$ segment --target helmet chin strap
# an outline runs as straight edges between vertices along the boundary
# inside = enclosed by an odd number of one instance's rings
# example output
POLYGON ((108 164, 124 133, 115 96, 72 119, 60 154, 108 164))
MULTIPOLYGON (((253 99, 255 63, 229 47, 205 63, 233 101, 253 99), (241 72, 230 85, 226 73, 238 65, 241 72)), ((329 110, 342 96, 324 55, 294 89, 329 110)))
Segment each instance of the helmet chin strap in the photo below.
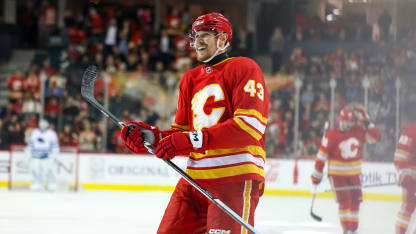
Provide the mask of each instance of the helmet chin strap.
POLYGON ((216 56, 217 56, 220 51, 222 51, 226 50, 229 46, 230 44, 227 42, 224 46, 223 48, 220 48, 219 44, 220 40, 217 40, 217 44, 216 46, 217 48, 215 52, 211 57, 207 59, 202 61, 202 62, 206 63, 210 61, 216 56))

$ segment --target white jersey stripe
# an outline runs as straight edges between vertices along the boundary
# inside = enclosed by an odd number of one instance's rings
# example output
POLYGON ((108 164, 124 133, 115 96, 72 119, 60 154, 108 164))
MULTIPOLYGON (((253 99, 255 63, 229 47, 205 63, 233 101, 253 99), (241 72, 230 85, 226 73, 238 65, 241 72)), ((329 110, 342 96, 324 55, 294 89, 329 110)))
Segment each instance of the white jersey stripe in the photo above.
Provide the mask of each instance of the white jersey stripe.
POLYGON ((361 169, 361 165, 353 166, 343 166, 329 165, 329 170, 342 171, 346 171, 359 170, 361 169))
POLYGON ((243 154, 238 154, 226 156, 217 157, 200 159, 201 160, 194 160, 190 158, 188 160, 187 166, 190 167, 198 168, 203 167, 213 167, 230 165, 234 164, 247 162, 251 162, 255 164, 260 167, 264 168, 265 164, 262 158, 255 157, 252 155, 248 153, 241 153, 243 154))
POLYGON ((243 119, 243 120, 258 131, 262 134, 264 134, 266 126, 263 124, 257 119, 253 117, 251 117, 240 115, 236 115, 236 117, 243 119))
POLYGON ((325 162, 327 161, 327 157, 324 156, 320 153, 318 153, 317 156, 318 159, 325 162))
POLYGON ((399 152, 396 151, 394 156, 395 158, 399 158, 406 159, 407 161, 408 157, 408 156, 399 152))

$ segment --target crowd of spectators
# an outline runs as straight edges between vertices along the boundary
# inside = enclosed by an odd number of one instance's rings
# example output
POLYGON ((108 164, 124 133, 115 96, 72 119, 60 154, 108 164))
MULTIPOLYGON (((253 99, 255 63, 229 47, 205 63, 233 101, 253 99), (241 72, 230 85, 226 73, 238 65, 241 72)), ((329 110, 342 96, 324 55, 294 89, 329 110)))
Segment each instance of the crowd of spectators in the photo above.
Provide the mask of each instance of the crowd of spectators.
POLYGON ((172 6, 159 30, 155 32, 153 10, 152 6, 142 6, 132 11, 124 10, 114 5, 99 7, 89 4, 81 14, 65 17, 65 28, 58 29, 56 25, 56 7, 50 1, 42 1, 43 7, 37 12, 32 4, 24 7, 18 22, 23 25, 24 33, 28 33, 31 37, 25 37, 25 43, 34 43, 40 47, 54 45, 58 52, 57 56, 48 56, 36 61, 28 68, 20 68, 10 77, 7 85, 9 90, 9 104, 1 110, 1 148, 5 149, 11 144, 25 144, 25 138, 42 114, 57 131, 62 145, 77 145, 83 151, 107 151, 127 152, 116 135, 121 133, 109 122, 109 133, 105 144, 103 134, 106 127, 103 125, 101 113, 88 105, 80 96, 80 86, 82 73, 87 64, 96 64, 101 72, 95 86, 95 96, 99 102, 104 103, 103 92, 108 92, 110 111, 124 121, 135 120, 143 120, 150 124, 157 124, 167 129, 173 113, 171 96, 175 96, 176 86, 182 74, 195 64, 195 56, 189 46, 186 34, 191 23, 189 13, 186 8, 181 11, 172 6), (41 95, 41 85, 44 81, 44 100, 41 95), (33 38, 39 38, 38 43, 34 42, 33 38), (42 99, 45 103, 42 111, 42 99), (34 23, 34 19, 40 22, 34 23))
POLYGON ((275 155, 279 157, 314 157, 320 145, 320 139, 324 132, 324 125, 329 120, 330 104, 330 79, 336 81, 334 99, 335 119, 342 107, 349 103, 357 103, 363 105, 365 97, 364 80, 368 81, 368 105, 367 110, 371 118, 382 133, 382 138, 380 143, 369 146, 367 150, 366 160, 391 161, 393 156, 396 142, 395 136, 396 118, 396 99, 398 95, 401 101, 400 110, 400 121, 402 125, 408 123, 405 114, 406 105, 414 100, 413 89, 415 89, 413 80, 416 42, 414 35, 409 33, 410 37, 402 38, 401 43, 388 45, 379 43, 374 51, 356 50, 347 50, 341 47, 330 53, 311 54, 305 55, 301 48, 295 48, 287 62, 280 70, 276 76, 282 80, 288 77, 287 82, 282 84, 277 88, 270 91, 272 101, 267 131, 267 155, 275 155), (299 98, 299 104, 300 112, 299 116, 298 151, 294 154, 294 138, 295 88, 294 79, 302 81, 299 98), (397 82, 399 78, 401 84, 399 92, 397 92, 397 82))
MULTIPOLYGON (((83 151, 128 152, 119 138, 120 130, 111 123, 104 125, 102 114, 84 101, 80 95, 81 75, 86 66, 93 62, 102 71, 95 85, 95 96, 99 103, 107 103, 104 94, 108 93, 108 106, 111 112, 123 121, 141 120, 165 130, 169 127, 175 112, 177 85, 183 74, 196 64, 195 55, 186 38, 192 20, 188 10, 171 7, 159 30, 155 31, 153 9, 148 6, 139 7, 132 14, 110 6, 99 8, 89 5, 81 15, 67 16, 65 26, 62 30, 52 29, 48 30, 50 43, 59 43, 58 57, 48 56, 26 68, 19 69, 9 78, 9 104, 0 111, 1 148, 5 149, 11 144, 25 144, 25 138, 36 125, 41 113, 41 81, 45 82, 44 116, 58 132, 61 145, 77 146, 83 151), (102 136, 108 127, 107 137, 102 136)), ((383 133, 381 143, 368 148, 369 160, 390 160, 394 151, 395 95, 395 79, 400 75, 406 83, 406 67, 411 66, 415 56, 411 37, 399 47, 384 47, 375 53, 369 53, 363 50, 347 50, 340 47, 332 53, 304 54, 301 48, 294 48, 287 62, 283 64, 282 54, 285 38, 280 29, 276 29, 269 43, 273 64, 273 74, 265 79, 278 79, 282 85, 268 88, 271 98, 270 113, 267 130, 267 157, 310 157, 317 153, 325 123, 329 119, 330 97, 329 81, 332 77, 337 83, 334 100, 336 114, 346 103, 355 102, 363 104, 364 96, 362 81, 365 77, 370 82, 368 108, 370 116, 383 133), (294 77, 301 80, 298 151, 294 154, 293 131, 295 118, 294 77)), ((252 39, 244 28, 234 33, 232 51, 233 55, 251 56, 252 39)), ((404 86, 402 95, 410 94, 410 86, 404 86)), ((45 4, 44 10, 55 8, 45 4)))

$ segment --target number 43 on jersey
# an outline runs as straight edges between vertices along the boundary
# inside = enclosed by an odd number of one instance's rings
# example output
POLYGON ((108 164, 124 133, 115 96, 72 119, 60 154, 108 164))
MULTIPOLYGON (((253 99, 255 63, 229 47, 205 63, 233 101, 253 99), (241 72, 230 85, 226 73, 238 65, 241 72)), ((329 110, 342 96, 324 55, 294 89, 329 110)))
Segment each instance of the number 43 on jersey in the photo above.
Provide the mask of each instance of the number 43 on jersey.
POLYGON ((256 97, 256 96, 261 100, 263 101, 264 99, 264 89, 262 84, 260 83, 256 83, 255 80, 248 80, 245 86, 244 87, 244 91, 250 94, 250 97, 256 97))

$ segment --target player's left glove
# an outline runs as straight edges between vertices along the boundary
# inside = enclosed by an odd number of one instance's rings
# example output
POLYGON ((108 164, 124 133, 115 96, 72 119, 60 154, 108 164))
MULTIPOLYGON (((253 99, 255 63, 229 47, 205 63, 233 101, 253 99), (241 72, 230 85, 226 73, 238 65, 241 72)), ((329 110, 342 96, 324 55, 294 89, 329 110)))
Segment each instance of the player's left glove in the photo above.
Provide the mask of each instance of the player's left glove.
POLYGON ((353 112, 360 123, 361 123, 367 128, 371 121, 369 116, 363 107, 359 106, 355 106, 353 110, 353 112))
POLYGON ((205 148, 207 144, 208 140, 208 133, 204 130, 200 131, 190 132, 176 132, 162 139, 157 147, 154 152, 156 156, 164 160, 173 159, 176 155, 181 154, 188 154, 194 150, 201 150, 205 148))
POLYGON ((311 176, 312 183, 315 185, 316 185, 320 184, 322 180, 323 174, 316 170, 315 169, 311 176))

